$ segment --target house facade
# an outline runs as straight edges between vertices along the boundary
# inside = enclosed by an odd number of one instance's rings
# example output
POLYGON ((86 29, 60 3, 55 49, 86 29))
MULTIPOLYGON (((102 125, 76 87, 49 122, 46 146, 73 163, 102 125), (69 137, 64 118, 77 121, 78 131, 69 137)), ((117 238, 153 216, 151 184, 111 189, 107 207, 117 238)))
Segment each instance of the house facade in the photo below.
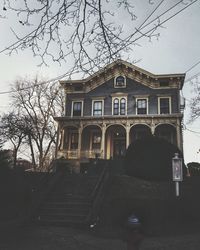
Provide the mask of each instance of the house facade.
POLYGON ((88 78, 80 80, 64 80, 59 81, 65 92, 65 115, 62 117, 54 117, 58 124, 58 130, 56 154, 57 158, 63 157, 67 159, 76 159, 82 161, 92 158, 98 157, 104 159, 123 157, 129 144, 140 138, 150 135, 161 137, 174 144, 181 150, 183 149, 182 132, 181 125, 183 117, 183 111, 184 105, 180 96, 180 91, 183 86, 185 74, 175 74, 155 75, 127 62, 121 60, 117 60, 88 78))

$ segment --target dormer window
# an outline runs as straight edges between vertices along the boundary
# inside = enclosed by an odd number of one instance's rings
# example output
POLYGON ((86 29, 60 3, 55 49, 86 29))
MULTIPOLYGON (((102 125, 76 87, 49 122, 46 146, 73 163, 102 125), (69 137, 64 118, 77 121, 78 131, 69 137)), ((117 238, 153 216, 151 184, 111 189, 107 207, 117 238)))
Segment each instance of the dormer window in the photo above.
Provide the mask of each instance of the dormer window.
POLYGON ((123 76, 119 76, 115 78, 114 87, 117 88, 125 88, 126 86, 126 78, 123 76))

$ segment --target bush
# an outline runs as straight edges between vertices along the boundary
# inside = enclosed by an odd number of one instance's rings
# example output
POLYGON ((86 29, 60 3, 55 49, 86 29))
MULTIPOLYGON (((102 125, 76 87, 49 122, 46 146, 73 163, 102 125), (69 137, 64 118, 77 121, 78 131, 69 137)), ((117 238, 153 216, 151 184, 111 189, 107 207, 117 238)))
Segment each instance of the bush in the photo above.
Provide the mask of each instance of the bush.
MULTIPOLYGON (((156 137, 151 136, 146 138, 138 140, 131 144, 130 145, 127 150, 125 160, 125 170, 128 175, 137 177, 148 180, 168 180, 172 179, 172 159, 175 153, 179 153, 179 157, 183 157, 181 151, 174 145, 170 143, 163 139, 156 137)), ((185 176, 186 169, 183 165, 184 174, 185 176)))
POLYGON ((200 163, 196 162, 191 162, 187 164, 188 170, 189 168, 189 173, 193 176, 200 176, 200 163))
POLYGON ((31 197, 31 191, 27 182, 26 181, 25 177, 23 172, 19 170, 12 170, 8 168, 0 168, 0 198, 1 202, 0 213, 0 221, 4 221, 12 219, 15 219, 22 215, 26 210, 29 204, 31 197))

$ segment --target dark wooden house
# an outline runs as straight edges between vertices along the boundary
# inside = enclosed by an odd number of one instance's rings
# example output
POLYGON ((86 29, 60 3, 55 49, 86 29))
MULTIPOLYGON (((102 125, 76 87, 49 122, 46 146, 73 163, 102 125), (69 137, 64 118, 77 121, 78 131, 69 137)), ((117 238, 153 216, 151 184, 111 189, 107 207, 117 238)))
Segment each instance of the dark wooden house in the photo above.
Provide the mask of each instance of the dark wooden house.
POLYGON ((184 106, 181 99, 180 94, 184 82, 185 74, 170 74, 156 75, 142 69, 122 60, 117 60, 88 78, 80 80, 62 80, 60 83, 65 91, 66 98, 65 109, 65 115, 62 117, 54 117, 58 124, 58 133, 57 158, 63 157, 67 159, 76 159, 82 161, 92 158, 99 157, 103 159, 117 158, 123 156, 130 143, 137 139, 150 134, 164 138, 168 141, 176 145, 182 150, 182 132, 181 125, 183 117, 183 110, 184 106))

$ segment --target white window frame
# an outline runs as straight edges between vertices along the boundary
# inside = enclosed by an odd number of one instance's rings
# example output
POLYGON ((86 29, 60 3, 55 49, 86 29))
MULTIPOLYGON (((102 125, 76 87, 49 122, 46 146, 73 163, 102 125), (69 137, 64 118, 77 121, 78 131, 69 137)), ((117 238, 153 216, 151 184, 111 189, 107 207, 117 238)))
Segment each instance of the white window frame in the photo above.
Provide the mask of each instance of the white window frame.
POLYGON ((161 114, 160 105, 160 100, 163 99, 168 99, 169 101, 169 113, 161 113, 163 114, 167 114, 165 115, 170 114, 171 114, 172 110, 171 97, 169 96, 161 96, 159 97, 158 98, 158 114, 161 114))
POLYGON ((92 102, 92 116, 96 117, 100 117, 104 115, 104 100, 100 99, 93 99, 92 102), (97 102, 101 102, 102 104, 102 114, 100 115, 94 115, 94 103, 97 102))
POLYGON ((146 97, 139 97, 137 98, 136 99, 136 115, 148 115, 149 113, 149 99, 146 97), (138 114, 138 100, 146 100, 146 110, 147 110, 146 114, 138 114))
POLYGON ((125 99, 126 103, 125 108, 125 114, 123 115, 127 115, 127 96, 113 96, 112 99, 112 115, 115 116, 124 116, 120 114, 120 111, 121 99, 125 99), (114 100, 117 99, 119 100, 118 114, 116 114, 118 115, 114 114, 114 100))
POLYGON ((71 112, 71 117, 82 117, 83 115, 83 107, 84 101, 82 100, 74 100, 72 101, 71 112), (81 103, 81 115, 79 116, 73 116, 74 104, 75 103, 81 103))
POLYGON ((114 80, 114 88, 126 88, 126 77, 123 75, 119 75, 115 77, 114 80), (124 85, 122 86, 117 86, 116 83, 116 79, 119 77, 123 77, 124 79, 124 85))

